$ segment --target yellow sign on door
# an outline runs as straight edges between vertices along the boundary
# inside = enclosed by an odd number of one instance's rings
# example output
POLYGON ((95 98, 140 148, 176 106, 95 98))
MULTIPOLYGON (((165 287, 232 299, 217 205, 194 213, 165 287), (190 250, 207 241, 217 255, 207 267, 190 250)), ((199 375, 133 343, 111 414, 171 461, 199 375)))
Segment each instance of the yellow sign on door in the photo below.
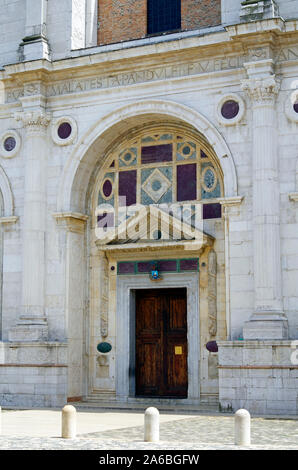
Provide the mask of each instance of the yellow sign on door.
POLYGON ((175 346, 175 355, 182 355, 182 346, 175 346))

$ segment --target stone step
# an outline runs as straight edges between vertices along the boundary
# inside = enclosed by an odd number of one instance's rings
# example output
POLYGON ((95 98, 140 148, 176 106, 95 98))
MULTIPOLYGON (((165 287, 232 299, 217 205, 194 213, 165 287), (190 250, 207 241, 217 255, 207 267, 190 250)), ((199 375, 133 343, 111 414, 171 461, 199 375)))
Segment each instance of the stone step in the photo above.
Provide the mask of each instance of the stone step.
POLYGON ((79 410, 91 409, 96 410, 104 409, 115 410, 129 410, 142 411, 151 406, 157 407, 159 410, 171 412, 192 414, 199 413, 219 413, 219 409, 218 404, 209 404, 205 403, 193 404, 182 404, 177 403, 178 400, 172 401, 164 399, 163 400, 157 399, 133 399, 127 402, 106 401, 102 399, 99 399, 93 396, 94 397, 86 397, 83 401, 70 403, 73 405, 79 410))

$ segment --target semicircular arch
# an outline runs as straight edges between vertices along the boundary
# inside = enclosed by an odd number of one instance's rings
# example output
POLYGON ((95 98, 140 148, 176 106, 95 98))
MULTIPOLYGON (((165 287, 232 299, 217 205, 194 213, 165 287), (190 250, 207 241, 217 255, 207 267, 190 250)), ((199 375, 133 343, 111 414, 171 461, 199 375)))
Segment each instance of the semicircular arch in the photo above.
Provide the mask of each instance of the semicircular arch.
POLYGON ((57 208, 58 212, 68 211, 85 212, 86 208, 86 197, 91 177, 95 167, 115 140, 115 136, 122 136, 135 127, 153 122, 164 121, 179 123, 190 126, 198 132, 212 148, 218 159, 223 173, 224 183, 224 197, 237 197, 237 179, 235 166, 231 152, 223 137, 213 124, 204 116, 194 109, 176 102, 161 100, 146 100, 117 108, 96 122, 80 140, 69 157, 64 169, 58 193, 57 208))

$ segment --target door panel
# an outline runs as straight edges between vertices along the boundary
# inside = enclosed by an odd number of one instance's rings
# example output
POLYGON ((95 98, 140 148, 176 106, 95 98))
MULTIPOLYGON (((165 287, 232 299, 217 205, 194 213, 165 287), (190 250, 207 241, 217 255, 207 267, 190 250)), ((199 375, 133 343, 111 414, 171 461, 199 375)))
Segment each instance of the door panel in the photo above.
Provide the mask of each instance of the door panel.
POLYGON ((145 290, 137 291, 136 300, 136 396, 144 396, 175 397, 186 398, 188 385, 187 362, 187 316, 186 289, 158 289, 154 290, 145 290))

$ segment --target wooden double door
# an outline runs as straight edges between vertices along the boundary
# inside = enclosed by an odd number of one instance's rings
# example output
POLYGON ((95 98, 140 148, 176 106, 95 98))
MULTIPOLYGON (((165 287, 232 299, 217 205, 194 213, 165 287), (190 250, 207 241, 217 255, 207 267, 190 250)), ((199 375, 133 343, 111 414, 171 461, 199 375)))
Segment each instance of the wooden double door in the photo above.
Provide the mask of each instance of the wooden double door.
POLYGON ((188 380, 187 355, 187 304, 186 289, 152 289, 148 290, 138 290, 136 296, 136 396, 142 397, 187 398, 188 380))

